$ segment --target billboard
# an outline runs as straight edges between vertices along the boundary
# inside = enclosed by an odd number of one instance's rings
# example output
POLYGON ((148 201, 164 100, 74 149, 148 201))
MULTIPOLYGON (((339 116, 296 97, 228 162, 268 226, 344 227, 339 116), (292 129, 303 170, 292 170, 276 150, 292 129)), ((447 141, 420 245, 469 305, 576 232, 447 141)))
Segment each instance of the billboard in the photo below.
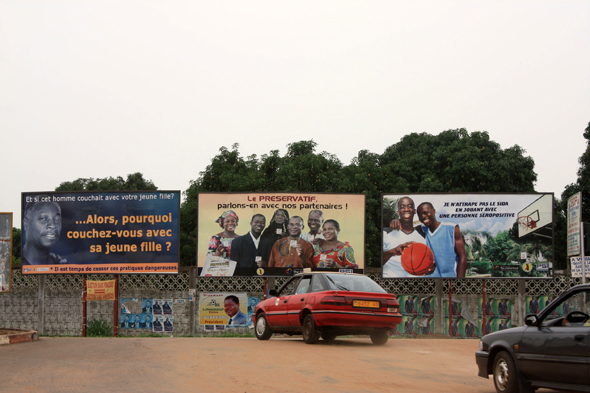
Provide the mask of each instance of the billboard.
POLYGON ((582 197, 581 192, 579 192, 568 199, 567 222, 567 255, 569 256, 580 255, 581 251, 581 244, 582 220, 581 207, 582 197))
POLYGON ((0 213, 0 293, 5 292, 10 292, 11 280, 12 244, 12 213, 0 213))
POLYGON ((530 194, 384 194, 382 202, 383 231, 382 254, 382 274, 384 278, 411 277, 415 278, 460 277, 551 277, 553 257, 553 193, 530 194))
POLYGON ((52 192, 22 193, 22 274, 172 274, 178 272, 179 250, 179 221, 180 191, 105 191, 101 192, 52 192))
POLYGON ((199 276, 286 276, 301 272, 303 268, 362 273, 364 268, 365 196, 360 194, 286 193, 199 193, 198 200, 197 263, 199 276))

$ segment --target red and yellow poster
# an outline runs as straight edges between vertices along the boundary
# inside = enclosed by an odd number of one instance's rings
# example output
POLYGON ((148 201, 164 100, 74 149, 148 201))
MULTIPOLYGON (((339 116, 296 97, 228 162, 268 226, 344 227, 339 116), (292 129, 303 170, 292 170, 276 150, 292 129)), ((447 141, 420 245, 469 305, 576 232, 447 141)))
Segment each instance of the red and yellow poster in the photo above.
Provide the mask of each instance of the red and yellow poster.
POLYGON ((105 281, 87 281, 87 295, 86 300, 89 301, 116 300, 115 287, 116 289, 116 280, 109 280, 105 281))

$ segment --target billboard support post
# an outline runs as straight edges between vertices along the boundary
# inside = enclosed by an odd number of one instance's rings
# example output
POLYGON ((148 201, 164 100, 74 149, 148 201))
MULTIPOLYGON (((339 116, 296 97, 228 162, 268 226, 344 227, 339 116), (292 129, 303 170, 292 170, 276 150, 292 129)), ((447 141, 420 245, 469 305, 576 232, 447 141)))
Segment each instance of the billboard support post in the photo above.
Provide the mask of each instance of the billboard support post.
POLYGON ((486 336, 486 327, 485 329, 486 323, 486 288, 485 284, 486 282, 487 281, 483 280, 483 287, 482 292, 483 290, 482 310, 483 319, 482 320, 482 336, 486 336))
POLYGON ((115 276, 115 290, 114 311, 114 337, 117 337, 117 332, 118 320, 117 315, 118 317, 118 285, 119 279, 118 281, 119 276, 115 276))
POLYGON ((83 275, 83 290, 82 294, 83 310, 83 318, 82 333, 82 337, 86 337, 87 316, 87 304, 86 300, 87 288, 86 275, 83 275))
POLYGON ((452 280, 449 280, 449 326, 449 334, 451 338, 453 337, 452 326, 453 315, 452 310, 452 280))
POLYGON ((586 271, 585 252, 584 237, 585 225, 583 224, 581 225, 580 238, 580 249, 582 265, 582 284, 585 284, 586 280, 585 281, 586 275, 586 271))

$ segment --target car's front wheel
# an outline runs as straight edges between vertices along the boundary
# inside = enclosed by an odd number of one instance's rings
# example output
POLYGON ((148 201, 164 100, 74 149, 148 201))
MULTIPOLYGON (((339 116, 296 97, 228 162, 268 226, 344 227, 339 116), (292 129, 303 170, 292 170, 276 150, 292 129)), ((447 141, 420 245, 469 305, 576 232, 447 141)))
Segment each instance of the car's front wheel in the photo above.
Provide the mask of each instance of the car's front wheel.
POLYGON ((495 356, 493 371, 493 377, 496 390, 499 393, 519 393, 517 371, 513 360, 510 354, 505 351, 501 351, 495 356))
POLYGON ((387 342, 389 337, 388 332, 387 330, 377 330, 372 332, 371 331, 370 338, 371 336, 371 341, 376 345, 383 345, 387 342))
POLYGON ((304 341, 308 344, 313 344, 317 343, 320 337, 320 333, 316 329, 315 322, 311 314, 307 314, 303 322, 303 327, 302 332, 304 341))
POLYGON ((268 340, 272 336, 272 332, 269 326, 264 313, 261 313, 257 316, 255 328, 255 332, 257 339, 262 340, 268 340))

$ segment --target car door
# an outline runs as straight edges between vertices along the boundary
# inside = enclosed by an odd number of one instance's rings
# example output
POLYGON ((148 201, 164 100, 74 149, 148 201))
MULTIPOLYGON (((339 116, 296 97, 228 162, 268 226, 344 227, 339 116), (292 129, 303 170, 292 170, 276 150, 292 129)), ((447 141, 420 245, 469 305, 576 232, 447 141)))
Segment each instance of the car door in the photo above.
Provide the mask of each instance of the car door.
POLYGON ((311 274, 306 276, 302 277, 298 284, 294 294, 289 299, 287 303, 288 315, 287 319, 290 326, 301 326, 300 315, 301 310, 303 309, 306 303, 310 287, 311 279, 311 274))
POLYGON ((266 312, 269 323, 274 327, 289 326, 288 317, 288 304, 297 287, 301 277, 297 276, 291 279, 284 284, 279 291, 278 297, 274 298, 274 302, 268 307, 266 312))
MULTIPOLYGON (((527 328, 523 335, 520 347, 516 353, 517 357, 517 362, 521 371, 527 379, 571 384, 590 385, 590 321, 575 323, 570 323, 566 326, 562 326, 561 318, 554 318, 555 313, 550 313, 540 327, 532 326, 527 328)), ((581 291, 568 298, 560 300, 555 309, 565 301, 574 305, 573 310, 588 313, 586 299, 590 300, 590 292, 581 291)))

